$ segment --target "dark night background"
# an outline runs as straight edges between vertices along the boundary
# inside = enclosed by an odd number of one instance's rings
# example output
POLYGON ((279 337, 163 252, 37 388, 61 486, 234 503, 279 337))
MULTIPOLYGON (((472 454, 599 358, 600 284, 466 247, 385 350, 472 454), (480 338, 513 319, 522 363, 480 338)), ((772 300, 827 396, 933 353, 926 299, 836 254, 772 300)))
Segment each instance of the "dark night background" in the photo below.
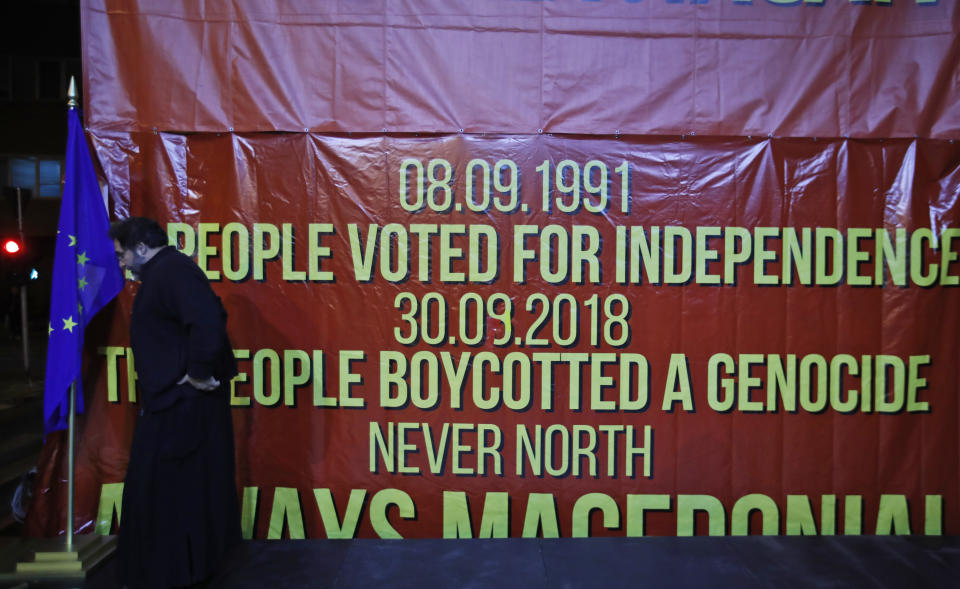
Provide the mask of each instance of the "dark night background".
MULTIPOLYGON (((6 255, 2 265, 3 303, 7 306, 11 286, 18 283, 25 266, 38 269, 39 277, 28 284, 28 306, 31 322, 45 323, 49 301, 49 274, 52 264, 52 239, 56 232, 63 175, 63 162, 66 140, 66 97, 70 76, 75 76, 79 85, 81 80, 79 8, 79 0, 4 1, 0 6, 0 20, 3 24, 0 36, 0 184, 3 188, 3 202, 0 211, 0 239, 18 235, 16 187, 20 187, 24 198, 23 223, 24 250, 16 262, 6 255)), ((5 329, 10 331, 9 318, 5 329)))

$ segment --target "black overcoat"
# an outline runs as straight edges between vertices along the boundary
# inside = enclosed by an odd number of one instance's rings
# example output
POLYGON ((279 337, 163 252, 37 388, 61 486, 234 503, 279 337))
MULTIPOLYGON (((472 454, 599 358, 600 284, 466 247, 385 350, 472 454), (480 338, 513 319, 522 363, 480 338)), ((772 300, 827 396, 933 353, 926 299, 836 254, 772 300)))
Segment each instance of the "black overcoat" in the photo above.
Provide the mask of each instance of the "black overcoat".
POLYGON ((140 270, 142 283, 135 298, 131 320, 131 341, 141 398, 123 493, 118 551, 121 579, 129 587, 162 588, 192 584, 209 576, 240 537, 233 434, 228 395, 229 381, 237 371, 226 329, 226 312, 201 271, 192 260, 169 246, 156 253, 140 270), (176 384, 186 373, 199 380, 214 376, 223 384, 213 392, 202 392, 187 384, 176 384))

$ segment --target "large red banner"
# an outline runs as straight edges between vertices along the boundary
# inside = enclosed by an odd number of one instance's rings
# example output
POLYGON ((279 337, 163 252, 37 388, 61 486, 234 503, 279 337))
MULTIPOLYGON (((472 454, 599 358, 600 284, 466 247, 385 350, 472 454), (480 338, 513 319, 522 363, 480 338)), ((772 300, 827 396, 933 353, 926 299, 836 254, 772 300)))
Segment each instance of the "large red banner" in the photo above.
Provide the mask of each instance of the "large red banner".
MULTIPOLYGON (((292 4, 207 3, 196 11, 90 1, 83 6, 90 134, 112 196, 113 214, 154 216, 207 273, 230 314, 230 332, 242 373, 232 385, 244 533, 251 537, 466 537, 703 534, 960 534, 957 331, 960 320, 960 147, 949 138, 957 133, 954 8, 939 4, 753 3, 435 2, 292 4), (738 45, 754 47, 738 65, 725 60, 738 45), (872 97, 898 80, 896 96, 872 97), (926 47, 923 57, 903 55, 913 45, 926 47), (914 65, 901 73, 891 55, 914 65)), ((88 406, 80 444, 78 526, 107 534, 115 524, 137 396, 127 336, 132 284, 88 339, 88 406)), ((59 439, 50 440, 32 532, 58 531, 59 439)))

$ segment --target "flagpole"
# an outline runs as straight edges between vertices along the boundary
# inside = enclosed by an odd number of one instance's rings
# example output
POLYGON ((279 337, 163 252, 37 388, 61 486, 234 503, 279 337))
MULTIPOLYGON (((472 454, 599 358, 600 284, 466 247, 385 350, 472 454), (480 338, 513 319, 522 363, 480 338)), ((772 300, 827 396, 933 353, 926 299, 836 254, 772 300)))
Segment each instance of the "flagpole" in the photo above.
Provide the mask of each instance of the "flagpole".
MULTIPOLYGON (((66 523, 65 530, 67 552, 73 552, 74 495, 75 477, 75 419, 76 397, 76 386, 75 381, 70 383, 68 425, 68 462, 67 485, 68 489, 66 523)), ((75 79, 71 76, 68 92, 68 110, 75 110, 77 106, 77 97, 75 79)))
POLYGON ((76 396, 76 387, 75 382, 70 384, 69 403, 68 430, 68 474, 67 481, 68 491, 65 536, 66 534, 66 552, 73 552, 73 538, 74 532, 73 528, 74 512, 75 463, 75 418, 76 396))
MULTIPOLYGON (((7 548, 0 559, 0 584, 35 579, 67 578, 76 580, 83 579, 90 570, 113 553, 117 544, 115 536, 104 536, 94 533, 74 536, 76 460, 76 412, 82 401, 78 394, 79 369, 73 375, 68 386, 55 378, 59 371, 50 371, 51 345, 48 340, 48 368, 45 378, 45 412, 48 399, 48 385, 61 392, 68 388, 68 398, 57 402, 52 409, 56 424, 62 427, 59 414, 63 403, 67 404, 67 507, 64 538, 27 538, 7 548), (6 570, 7 563, 16 565, 12 571, 6 570)), ((92 235, 93 241, 85 240, 80 230, 90 230, 97 222, 88 209, 76 209, 80 203, 86 204, 93 195, 99 205, 100 194, 76 111, 78 104, 75 80, 71 77, 68 95, 68 117, 67 176, 61 210, 61 222, 66 209, 71 228, 65 231, 56 249, 55 274, 60 260, 66 259, 69 266, 75 258, 79 265, 98 262, 101 268, 114 266, 112 247, 96 243, 96 239, 107 240, 106 227, 97 227, 92 235), (61 258, 61 248, 69 238, 69 248, 84 243, 79 256, 72 250, 67 250, 67 255, 61 258), (77 214, 84 223, 77 225, 77 214), (83 149, 80 153, 76 151, 77 144, 83 149), (87 170, 83 169, 84 157, 87 170)), ((86 301, 87 309, 75 298, 71 300, 67 316, 57 318, 63 322, 62 330, 71 334, 79 326, 81 331, 76 335, 80 348, 69 351, 73 361, 79 361, 82 353, 82 331, 86 326, 86 319, 78 314, 78 322, 73 321, 73 309, 91 316, 117 294, 122 287, 122 279, 117 268, 116 289, 107 296, 86 301)), ((85 276, 77 283, 69 284, 72 289, 87 287, 85 276)), ((45 413, 45 432, 51 416, 45 413)), ((54 333, 53 321, 50 326, 50 333, 54 333)), ((105 215, 100 223, 108 223, 105 215)), ((51 308, 58 299, 54 295, 51 308)), ((62 346, 56 350, 62 353, 62 346)))

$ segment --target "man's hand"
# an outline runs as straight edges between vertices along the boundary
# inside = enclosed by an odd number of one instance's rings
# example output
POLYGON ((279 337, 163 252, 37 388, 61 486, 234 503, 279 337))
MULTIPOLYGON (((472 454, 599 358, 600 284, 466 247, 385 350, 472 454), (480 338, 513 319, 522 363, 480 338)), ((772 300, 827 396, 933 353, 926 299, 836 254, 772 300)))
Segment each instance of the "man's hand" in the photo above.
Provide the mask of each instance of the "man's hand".
POLYGON ((189 376, 189 374, 185 374, 178 382, 177 385, 189 382, 188 383, 195 388, 202 391, 211 391, 220 386, 220 382, 215 377, 211 377, 205 380, 198 380, 189 376))

